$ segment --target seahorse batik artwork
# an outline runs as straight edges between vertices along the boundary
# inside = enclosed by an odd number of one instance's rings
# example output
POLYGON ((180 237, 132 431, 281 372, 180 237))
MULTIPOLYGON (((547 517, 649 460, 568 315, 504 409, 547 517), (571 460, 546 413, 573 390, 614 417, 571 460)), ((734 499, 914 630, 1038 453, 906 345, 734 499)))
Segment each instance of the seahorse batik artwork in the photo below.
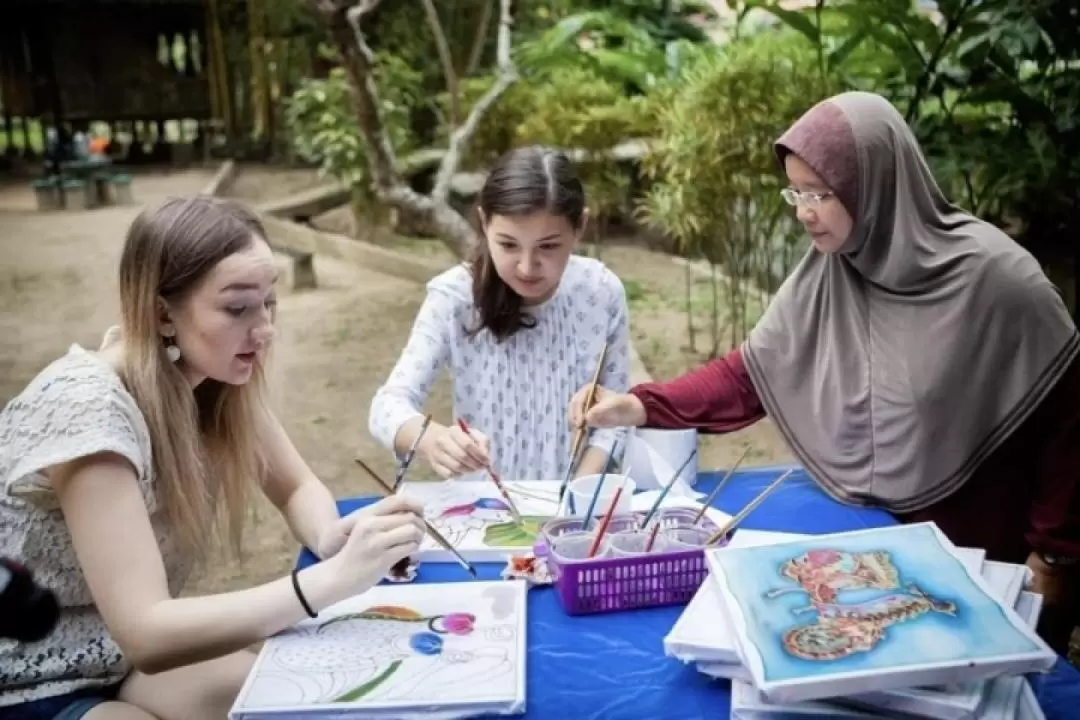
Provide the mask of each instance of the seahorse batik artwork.
POLYGON ((883 638, 888 627, 898 623, 914 621, 930 611, 956 617, 957 605, 953 602, 933 597, 911 582, 901 587, 900 574, 886 551, 852 552, 823 548, 810 550, 782 564, 779 575, 795 582, 798 586, 771 590, 765 594, 766 599, 793 592, 807 594, 809 605, 793 609, 794 614, 817 613, 816 621, 789 629, 782 637, 783 647, 790 655, 807 660, 836 660, 860 652, 871 652, 883 638), (843 603, 839 597, 847 591, 883 590, 871 599, 843 603))

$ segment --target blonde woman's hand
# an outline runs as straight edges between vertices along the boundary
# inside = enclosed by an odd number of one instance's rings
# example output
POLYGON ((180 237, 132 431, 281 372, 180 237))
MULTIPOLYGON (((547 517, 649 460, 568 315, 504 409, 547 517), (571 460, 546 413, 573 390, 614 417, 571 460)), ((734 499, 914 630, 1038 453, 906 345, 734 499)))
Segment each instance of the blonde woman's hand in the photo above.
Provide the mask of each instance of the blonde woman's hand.
POLYGON ((341 577, 353 593, 360 593, 373 586, 386 576, 393 565, 417 551, 424 536, 423 506, 415 500, 401 495, 393 495, 352 513, 341 520, 345 538, 340 550, 333 555, 332 562, 336 562, 341 577))
POLYGON ((490 466, 490 442, 484 434, 471 427, 468 434, 457 425, 436 427, 433 423, 421 442, 420 453, 440 476, 449 479, 484 469, 490 466))
POLYGON ((576 392, 571 401, 570 410, 570 423, 575 428, 586 426, 596 428, 637 427, 646 423, 646 411, 640 400, 635 395, 618 393, 597 385, 593 405, 586 411, 585 405, 591 385, 585 385, 576 392))

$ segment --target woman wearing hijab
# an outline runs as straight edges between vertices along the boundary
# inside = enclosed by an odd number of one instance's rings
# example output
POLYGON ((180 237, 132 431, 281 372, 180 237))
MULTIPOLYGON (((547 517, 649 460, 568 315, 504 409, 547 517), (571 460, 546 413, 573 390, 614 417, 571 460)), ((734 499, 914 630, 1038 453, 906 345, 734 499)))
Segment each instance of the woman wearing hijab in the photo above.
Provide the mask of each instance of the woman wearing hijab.
POLYGON ((782 193, 810 235, 812 244, 740 349, 670 382, 638 385, 626 395, 602 390, 594 407, 583 413, 584 389, 575 396, 570 412, 575 425, 693 428, 710 433, 733 432, 769 415, 807 471, 826 492, 843 503, 884 507, 905 522, 933 520, 957 545, 985 548, 992 559, 1028 564, 1045 599, 1041 634, 1059 651, 1066 649, 1080 577, 1080 336, 1060 296, 1032 256, 1001 231, 950 204, 936 184, 914 136, 896 109, 877 94, 851 92, 832 97, 809 110, 775 144, 790 184, 782 193))

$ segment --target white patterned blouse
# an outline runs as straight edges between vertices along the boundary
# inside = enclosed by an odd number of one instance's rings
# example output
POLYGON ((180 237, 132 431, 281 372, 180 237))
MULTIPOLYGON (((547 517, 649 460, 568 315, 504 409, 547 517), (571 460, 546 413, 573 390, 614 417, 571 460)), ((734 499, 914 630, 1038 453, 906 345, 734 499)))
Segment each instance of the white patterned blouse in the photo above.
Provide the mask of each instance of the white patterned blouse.
MULTIPOLYGON (((475 325, 478 314, 472 298, 472 276, 466 265, 455 266, 431 281, 406 346, 389 377, 373 398, 369 416, 369 431, 378 442, 392 450, 395 435, 408 420, 419 415, 441 368, 448 367, 452 377, 454 418, 462 418, 490 439, 494 468, 508 480, 561 480, 568 466, 572 434, 568 414, 572 394, 591 380, 605 340, 610 344, 600 380, 605 387, 624 392, 629 388, 629 343, 628 312, 624 288, 617 276, 598 260, 573 255, 553 297, 532 309, 538 323, 498 343, 486 329, 470 338, 466 331, 475 325)), ((589 443, 610 452, 623 430, 593 431, 589 443)), ((622 440, 616 453, 622 454, 622 440)))

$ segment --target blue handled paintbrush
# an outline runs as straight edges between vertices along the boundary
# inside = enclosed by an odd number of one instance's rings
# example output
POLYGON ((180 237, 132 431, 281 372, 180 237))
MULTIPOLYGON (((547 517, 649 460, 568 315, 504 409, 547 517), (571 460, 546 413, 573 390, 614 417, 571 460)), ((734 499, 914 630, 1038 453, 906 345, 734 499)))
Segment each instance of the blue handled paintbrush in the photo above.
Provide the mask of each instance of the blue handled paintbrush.
POLYGON ((697 455, 697 448, 695 447, 680 467, 675 472, 669 483, 660 493, 642 523, 642 528, 646 527, 653 516, 659 508, 664 499, 688 464, 697 455))

